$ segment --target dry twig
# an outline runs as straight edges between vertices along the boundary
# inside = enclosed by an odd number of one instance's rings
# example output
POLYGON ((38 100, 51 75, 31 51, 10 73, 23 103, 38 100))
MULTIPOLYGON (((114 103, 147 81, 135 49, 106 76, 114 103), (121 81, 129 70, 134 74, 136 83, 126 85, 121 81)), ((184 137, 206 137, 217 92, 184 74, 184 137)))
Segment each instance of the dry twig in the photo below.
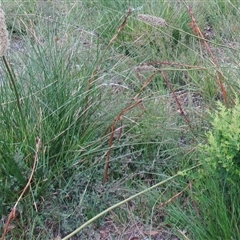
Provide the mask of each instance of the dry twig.
POLYGON ((190 182, 183 190, 176 194, 171 198, 165 202, 159 205, 158 208, 163 208, 161 207, 165 206, 171 202, 179 196, 185 191, 189 188, 190 188, 190 182))
POLYGON ((3 231, 2 235, 0 240, 4 240, 5 236, 7 233, 9 229, 9 226, 12 220, 14 220, 16 217, 17 206, 25 193, 30 185, 30 184, 32 180, 33 176, 36 166, 38 159, 38 153, 41 145, 41 141, 40 138, 37 137, 36 139, 35 154, 33 158, 34 158, 34 161, 31 173, 28 181, 22 192, 16 202, 7 218, 3 231))
POLYGON ((116 126, 119 121, 121 121, 121 126, 122 124, 123 115, 130 110, 142 103, 142 98, 131 105, 123 109, 117 116, 113 121, 113 122, 108 130, 110 129, 110 134, 108 144, 108 152, 107 150, 105 165, 103 179, 103 184, 106 183, 108 176, 108 171, 109 167, 110 159, 111 150, 113 142, 115 130, 116 130, 116 126))
MULTIPOLYGON (((228 104, 227 93, 223 83, 223 75, 219 68, 218 62, 216 58, 214 56, 209 45, 201 31, 199 27, 191 9, 189 6, 186 6, 188 13, 191 18, 191 23, 190 21, 189 26, 192 30, 195 35, 199 37, 201 42, 204 44, 205 48, 207 51, 212 60, 212 61, 217 73, 217 77, 216 82, 219 87, 220 88, 222 97, 226 106, 228 107, 228 104)), ((231 100, 234 102, 232 99, 231 100)))

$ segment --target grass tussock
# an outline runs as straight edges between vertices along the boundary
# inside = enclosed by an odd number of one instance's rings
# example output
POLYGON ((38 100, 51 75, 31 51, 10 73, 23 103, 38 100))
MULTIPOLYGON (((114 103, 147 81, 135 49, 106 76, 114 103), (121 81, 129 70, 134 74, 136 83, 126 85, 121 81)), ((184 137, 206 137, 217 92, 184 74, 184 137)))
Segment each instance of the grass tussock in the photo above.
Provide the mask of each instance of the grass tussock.
POLYGON ((239 44, 238 40, 240 25, 234 20, 239 13, 239 2, 232 0, 227 2, 211 0, 207 5, 201 2, 169 1, 132 1, 130 6, 126 1, 61 1, 26 1, 13 0, 3 3, 0 15, 1 34, 0 39, 0 55, 2 59, 0 67, 0 215, 1 239, 146 239, 237 239, 239 235, 238 170, 239 145, 238 126, 239 87, 238 76, 239 44))

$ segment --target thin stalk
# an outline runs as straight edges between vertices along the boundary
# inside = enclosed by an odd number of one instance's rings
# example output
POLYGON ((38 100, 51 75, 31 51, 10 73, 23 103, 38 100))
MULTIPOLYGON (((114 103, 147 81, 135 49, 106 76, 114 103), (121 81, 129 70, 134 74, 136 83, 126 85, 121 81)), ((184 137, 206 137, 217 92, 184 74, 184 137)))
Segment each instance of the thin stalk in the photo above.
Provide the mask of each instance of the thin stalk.
POLYGON ((184 175, 189 171, 190 171, 202 165, 200 164, 197 165, 192 167, 188 169, 181 171, 171 177, 167 178, 167 179, 160 182, 130 197, 110 207, 98 214, 94 217, 89 220, 74 231, 62 239, 62 240, 66 240, 69 239, 80 231, 87 226, 92 223, 96 220, 110 211, 124 204, 137 197, 154 189, 176 178, 177 177, 184 175))
MULTIPOLYGON (((20 99, 18 91, 16 86, 15 79, 16 78, 14 73, 6 59, 5 56, 2 56, 3 61, 6 67, 8 74, 9 74, 11 83, 13 87, 13 89, 12 89, 15 95, 17 104, 17 107, 19 111, 21 117, 22 123, 24 123, 24 119, 21 106, 20 101, 20 99)), ((25 126, 25 124, 22 125, 25 126)))

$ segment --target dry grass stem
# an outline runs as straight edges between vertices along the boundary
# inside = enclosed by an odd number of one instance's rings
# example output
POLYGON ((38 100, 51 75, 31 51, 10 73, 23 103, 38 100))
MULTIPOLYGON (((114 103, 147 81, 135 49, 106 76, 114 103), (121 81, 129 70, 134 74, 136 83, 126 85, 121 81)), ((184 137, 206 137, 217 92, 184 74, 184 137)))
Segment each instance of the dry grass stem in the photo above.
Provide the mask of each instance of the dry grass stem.
POLYGON ((174 90, 166 75, 165 75, 163 71, 159 70, 158 72, 163 78, 167 86, 171 92, 176 103, 178 107, 179 112, 185 121, 188 125, 190 130, 193 130, 193 128, 190 122, 190 121, 186 115, 185 111, 184 111, 182 106, 175 91, 174 90))
POLYGON ((127 13, 123 21, 119 27, 116 33, 112 38, 108 44, 105 51, 106 51, 109 47, 117 38, 120 33, 124 28, 127 22, 128 17, 131 15, 132 11, 131 9, 128 9, 127 13))
MULTIPOLYGON (((129 8, 122 22, 118 28, 117 31, 111 39, 108 44, 105 48, 102 55, 98 60, 94 68, 94 69, 91 74, 90 78, 88 79, 87 88, 87 92, 89 92, 92 86, 92 84, 94 80, 96 77, 97 70, 99 66, 99 65, 103 59, 108 49, 117 38, 123 29, 124 29, 127 22, 128 18, 131 14, 133 9, 129 8)), ((90 104, 88 94, 86 97, 85 103, 86 102, 85 110, 86 112, 90 104)), ((84 122, 83 126, 85 126, 86 119, 84 122)))
MULTIPOLYGON (((117 116, 113 121, 112 125, 108 128, 108 132, 110 129, 110 136, 108 142, 108 150, 106 154, 106 158, 104 171, 103 180, 103 184, 105 184, 107 180, 108 176, 108 172, 110 160, 111 149, 112 147, 113 141, 115 137, 114 137, 116 134, 116 126, 119 121, 121 122, 121 128, 123 125, 122 121, 123 117, 122 117, 125 113, 134 108, 142 103, 142 101, 141 99, 131 105, 123 109, 117 116)), ((118 137, 119 139, 121 135, 119 135, 118 137)), ((122 132, 122 128, 120 133, 121 134, 122 132)))
POLYGON ((33 158, 34 158, 34 161, 31 173, 28 181, 22 192, 17 200, 8 217, 6 221, 2 235, 0 239, 0 240, 4 240, 7 233, 8 232, 11 221, 15 219, 16 217, 17 206, 25 193, 30 185, 31 182, 33 177, 34 172, 36 168, 38 158, 38 154, 41 146, 41 142, 40 138, 37 137, 36 139, 35 154, 33 158))
MULTIPOLYGON (((134 96, 136 97, 133 98, 133 100, 137 101, 138 98, 141 93, 148 85, 151 81, 152 81, 153 77, 157 74, 155 73, 153 74, 143 83, 141 88, 138 94, 134 96)), ((138 79, 141 80, 141 77, 138 73, 136 74, 138 79)))
POLYGON ((155 66, 155 70, 156 70, 156 66, 160 66, 164 65, 169 66, 176 66, 183 67, 189 69, 204 70, 206 70, 206 68, 201 66, 197 66, 185 64, 178 63, 174 62, 162 61, 155 61, 151 62, 147 62, 143 64, 148 65, 155 66))
POLYGON ((190 188, 190 182, 183 190, 176 194, 171 198, 165 202, 159 205, 158 208, 163 208, 161 207, 165 206, 170 203, 179 196, 185 191, 189 188, 190 188))
MULTIPOLYGON (((191 28, 193 33, 200 38, 205 47, 205 48, 207 51, 212 60, 212 61, 217 73, 216 82, 220 89, 222 97, 226 106, 228 107, 229 103, 228 105, 227 93, 225 87, 223 83, 223 75, 219 68, 218 60, 215 58, 209 45, 207 41, 204 37, 204 36, 199 27, 196 20, 190 7, 187 6, 187 10, 189 15, 191 18, 191 22, 189 23, 189 27, 191 28)), ((234 104, 234 100, 232 99, 231 100, 234 104)))

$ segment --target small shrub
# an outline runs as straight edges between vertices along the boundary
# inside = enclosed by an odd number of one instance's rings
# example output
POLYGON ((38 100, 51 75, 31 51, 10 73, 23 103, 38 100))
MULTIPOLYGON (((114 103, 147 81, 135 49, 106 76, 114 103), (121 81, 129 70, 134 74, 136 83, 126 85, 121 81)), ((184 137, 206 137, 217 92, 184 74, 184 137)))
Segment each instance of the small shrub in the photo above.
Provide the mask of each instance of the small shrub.
POLYGON ((238 99, 236 105, 232 109, 228 109, 220 103, 218 103, 218 111, 212 115, 213 118, 212 123, 213 129, 207 133, 208 144, 203 147, 203 151, 207 153, 208 157, 204 161, 207 165, 209 170, 211 169, 218 172, 221 178, 225 178, 232 183, 236 184, 239 180, 240 174, 240 120, 240 107, 238 99))
POLYGON ((202 167, 189 176, 193 185, 185 204, 184 205, 180 202, 173 206, 169 206, 168 212, 171 217, 170 221, 173 226, 175 223, 178 228, 186 228, 189 239, 238 239, 240 231, 239 226, 240 207, 239 206, 239 188, 240 166, 239 162, 240 158, 240 109, 239 100, 236 100, 236 105, 232 108, 226 108, 222 103, 218 103, 217 111, 210 114, 212 128, 207 134, 207 143, 200 147, 199 156, 202 167))

